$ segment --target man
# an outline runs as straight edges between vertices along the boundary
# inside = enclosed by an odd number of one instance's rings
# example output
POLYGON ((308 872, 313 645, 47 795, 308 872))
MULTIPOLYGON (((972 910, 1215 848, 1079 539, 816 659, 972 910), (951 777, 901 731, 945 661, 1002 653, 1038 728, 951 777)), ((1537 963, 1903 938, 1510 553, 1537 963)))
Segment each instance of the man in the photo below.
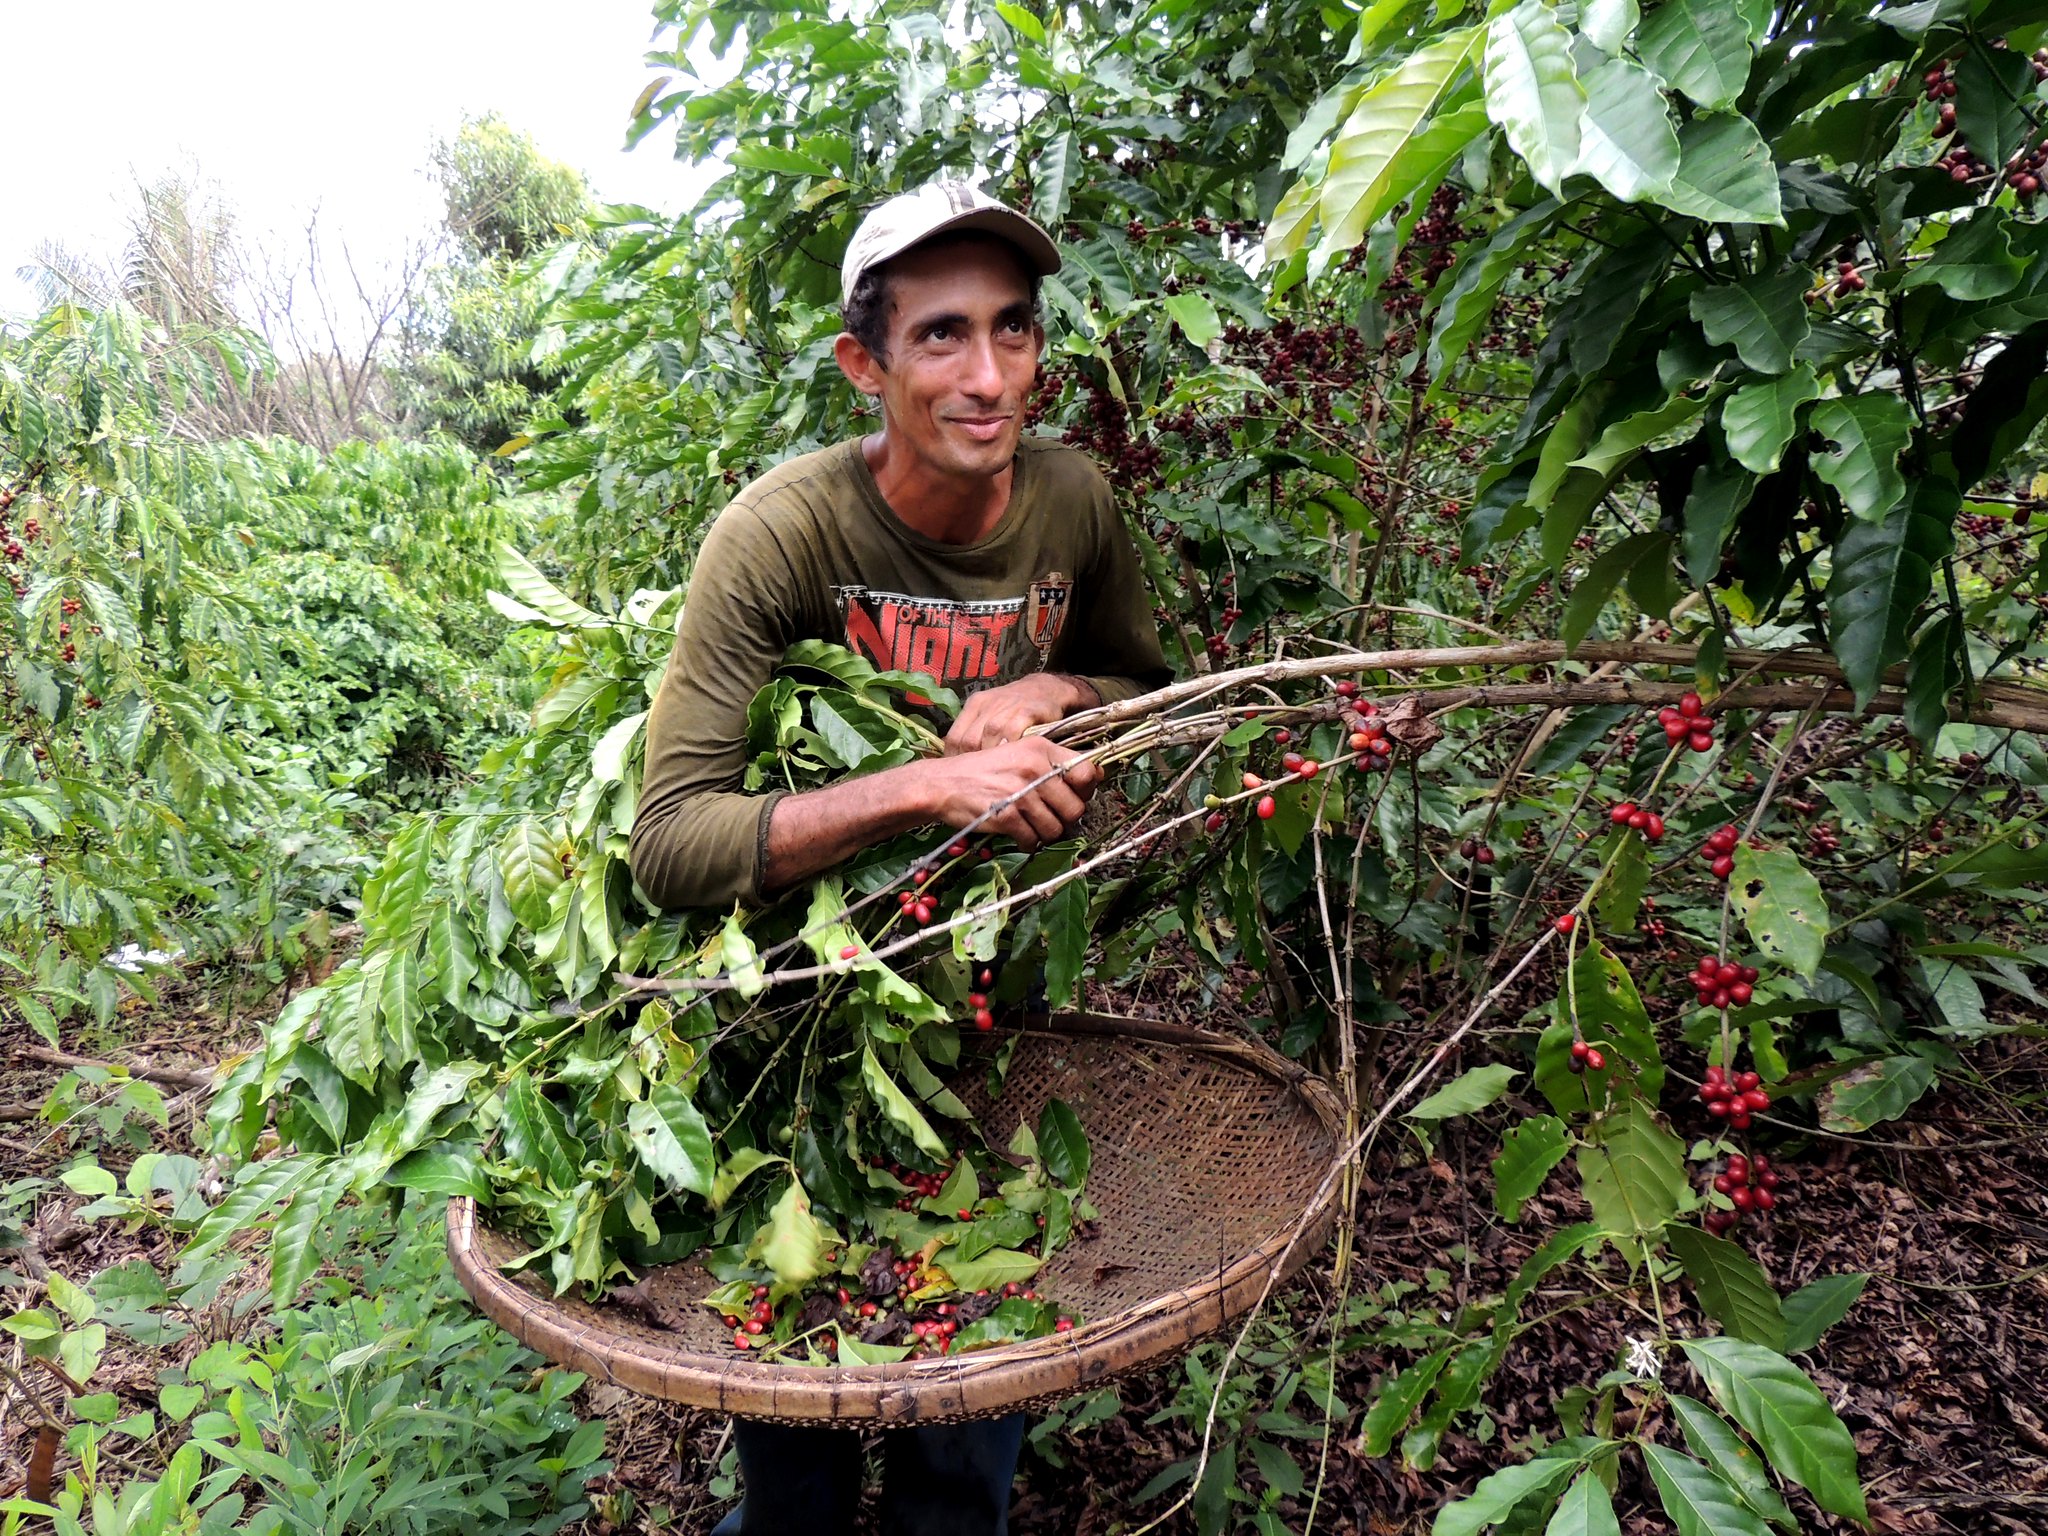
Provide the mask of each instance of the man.
MULTIPOLYGON (((650 715, 644 785, 631 841, 631 865, 642 892, 663 908, 759 903, 875 844, 922 825, 963 827, 1008 801, 982 828, 1030 849, 1070 832, 1100 777, 1092 763, 1028 730, 1169 680, 1132 545, 1100 473, 1078 452, 1021 436, 1045 335, 1037 315, 1038 281, 1061 265, 1055 245, 1037 224, 959 181, 939 181, 881 204, 862 221, 844 257, 838 365, 857 389, 881 402, 882 430, 784 463, 743 489, 709 529, 693 572, 675 647, 650 715), (747 707, 791 643, 811 637, 844 643, 881 667, 922 672, 966 698, 941 757, 803 792, 742 793, 747 707)), ((1025 1418, 1019 1413, 991 1423, 903 1430, 885 1437, 884 1529, 906 1536, 1002 1536, 1025 1418)), ((853 1431, 740 1423, 734 1425, 747 1497, 715 1536, 850 1531, 860 1485, 860 1445, 853 1431)))

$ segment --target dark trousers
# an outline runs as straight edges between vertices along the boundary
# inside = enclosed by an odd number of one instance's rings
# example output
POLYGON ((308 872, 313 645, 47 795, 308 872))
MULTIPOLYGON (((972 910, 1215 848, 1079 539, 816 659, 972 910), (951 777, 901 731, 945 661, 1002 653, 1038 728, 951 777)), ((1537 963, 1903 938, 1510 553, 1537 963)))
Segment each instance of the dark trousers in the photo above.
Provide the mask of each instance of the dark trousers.
MULTIPOLYGON (((1019 1412, 1000 1419, 890 1430, 881 1436, 884 1469, 880 1517, 885 1536, 1006 1536, 1011 1487, 1028 1417, 1019 1412)), ((853 1530, 861 1487, 862 1453, 858 1430, 786 1426, 735 1418, 733 1426, 743 1480, 743 1502, 715 1526, 712 1536, 832 1536, 853 1530)))

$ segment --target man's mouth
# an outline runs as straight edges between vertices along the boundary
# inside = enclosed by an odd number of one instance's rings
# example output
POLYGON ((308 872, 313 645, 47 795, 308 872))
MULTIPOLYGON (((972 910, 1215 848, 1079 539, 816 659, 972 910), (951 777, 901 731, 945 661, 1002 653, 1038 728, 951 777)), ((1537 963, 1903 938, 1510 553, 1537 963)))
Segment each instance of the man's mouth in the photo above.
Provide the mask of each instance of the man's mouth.
POLYGON ((998 439, 1009 423, 1010 417, 1005 415, 989 417, 951 417, 952 424, 979 441, 993 441, 998 439))

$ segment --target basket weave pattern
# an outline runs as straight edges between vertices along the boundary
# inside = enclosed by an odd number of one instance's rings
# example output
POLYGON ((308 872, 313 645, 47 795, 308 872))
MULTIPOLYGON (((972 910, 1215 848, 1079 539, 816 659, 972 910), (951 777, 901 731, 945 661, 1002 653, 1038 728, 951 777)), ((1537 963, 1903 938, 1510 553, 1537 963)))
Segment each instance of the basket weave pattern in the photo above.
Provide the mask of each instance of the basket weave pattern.
POLYGON ((650 1287, 687 1319, 681 1329, 661 1329, 620 1308, 549 1296, 541 1279, 501 1271, 524 1245, 484 1224, 471 1201, 459 1197, 449 1205, 449 1247, 456 1274, 483 1310, 527 1345, 557 1361, 645 1395, 775 1422, 932 1423, 982 1418, 1048 1402, 1170 1358, 1254 1305, 1277 1265, 1282 1280, 1318 1252, 1334 1216, 1334 1190, 1318 1192, 1338 1148, 1341 1110, 1329 1088, 1256 1041, 1141 1021, 1072 1015, 1026 1022, 999 1099, 986 1095, 988 1040, 974 1036, 952 1085, 998 1148, 1020 1120, 1033 1126, 1046 1099, 1059 1096, 1075 1109, 1089 1137, 1093 1160, 1086 1193, 1099 1212, 1096 1237, 1068 1243, 1033 1282, 1083 1318, 1073 1332, 946 1357, 873 1367, 815 1368, 763 1362, 737 1354, 717 1314, 697 1302, 718 1283, 694 1261, 652 1271, 650 1287), (1306 1210, 1312 1219, 1301 1241, 1282 1254, 1306 1210))

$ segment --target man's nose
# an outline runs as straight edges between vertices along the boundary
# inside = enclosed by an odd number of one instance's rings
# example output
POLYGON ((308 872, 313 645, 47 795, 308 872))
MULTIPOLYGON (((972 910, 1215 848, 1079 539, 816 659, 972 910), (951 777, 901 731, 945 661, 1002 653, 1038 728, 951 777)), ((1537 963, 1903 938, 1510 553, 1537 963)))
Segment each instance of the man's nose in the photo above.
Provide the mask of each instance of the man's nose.
POLYGON ((961 386, 964 391, 985 399, 999 398, 1004 390, 1004 378, 993 337, 981 334, 970 341, 961 386))

